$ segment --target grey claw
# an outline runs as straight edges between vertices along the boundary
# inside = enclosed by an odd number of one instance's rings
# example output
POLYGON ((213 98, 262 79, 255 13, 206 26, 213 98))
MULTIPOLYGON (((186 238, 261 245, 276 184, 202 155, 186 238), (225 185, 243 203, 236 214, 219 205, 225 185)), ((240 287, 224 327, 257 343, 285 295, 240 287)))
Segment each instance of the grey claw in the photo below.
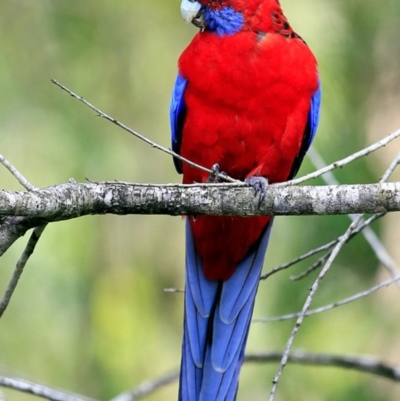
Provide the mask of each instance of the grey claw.
POLYGON ((257 176, 253 176, 248 178, 247 179, 246 177, 245 182, 253 188, 256 197, 259 193, 258 208, 259 208, 262 202, 265 198, 268 186, 268 179, 264 177, 257 176))
POLYGON ((209 177, 207 178, 206 183, 219 183, 224 181, 223 178, 219 177, 222 175, 227 177, 227 174, 225 172, 221 172, 220 169, 219 165, 220 164, 216 163, 211 167, 211 172, 209 177))

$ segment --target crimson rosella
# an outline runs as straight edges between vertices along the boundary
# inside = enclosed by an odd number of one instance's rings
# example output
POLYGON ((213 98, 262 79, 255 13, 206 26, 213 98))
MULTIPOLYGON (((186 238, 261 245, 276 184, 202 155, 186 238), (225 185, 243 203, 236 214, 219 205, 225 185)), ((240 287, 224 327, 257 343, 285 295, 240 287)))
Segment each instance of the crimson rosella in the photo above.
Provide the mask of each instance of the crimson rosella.
MULTIPOLYGON (((283 13, 278 0, 182 0, 181 7, 182 16, 200 29, 179 59, 179 71, 171 101, 172 149, 189 160, 208 168, 218 164, 220 170, 235 179, 246 181, 262 197, 267 184, 289 180, 295 175, 315 135, 318 123, 321 94, 316 59, 302 38, 294 32, 283 13)), ((272 218, 268 216, 257 217, 198 216, 186 218, 186 278, 184 328, 179 395, 180 401, 233 401, 236 397, 239 374, 241 367, 260 275, 272 225, 272 218)), ((209 175, 174 158, 175 165, 185 184, 209 182, 209 175)))

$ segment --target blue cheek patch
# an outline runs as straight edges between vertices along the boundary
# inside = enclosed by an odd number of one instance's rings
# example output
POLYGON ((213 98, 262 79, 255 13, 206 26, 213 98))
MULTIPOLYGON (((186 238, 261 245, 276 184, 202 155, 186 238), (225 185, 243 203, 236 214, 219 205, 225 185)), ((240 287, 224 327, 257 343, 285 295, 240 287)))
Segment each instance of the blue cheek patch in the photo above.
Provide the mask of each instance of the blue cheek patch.
POLYGON ((212 10, 207 7, 204 11, 204 16, 206 24, 208 30, 214 32, 219 36, 229 36, 234 34, 240 31, 244 24, 244 20, 243 15, 239 12, 230 7, 225 7, 219 10, 212 10))

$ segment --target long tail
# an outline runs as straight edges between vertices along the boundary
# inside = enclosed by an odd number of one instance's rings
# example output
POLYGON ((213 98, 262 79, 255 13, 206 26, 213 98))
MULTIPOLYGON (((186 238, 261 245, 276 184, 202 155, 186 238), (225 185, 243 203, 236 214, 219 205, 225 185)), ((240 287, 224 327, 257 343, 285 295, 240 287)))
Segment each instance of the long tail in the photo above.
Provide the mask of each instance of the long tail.
POLYGON ((186 280, 185 303, 184 330, 180 378, 179 401, 231 401, 235 400, 240 369, 243 362, 244 352, 261 271, 269 239, 272 223, 271 219, 255 247, 238 265, 232 277, 226 281, 211 281, 206 279, 203 273, 201 258, 196 254, 190 224, 186 218, 186 280))

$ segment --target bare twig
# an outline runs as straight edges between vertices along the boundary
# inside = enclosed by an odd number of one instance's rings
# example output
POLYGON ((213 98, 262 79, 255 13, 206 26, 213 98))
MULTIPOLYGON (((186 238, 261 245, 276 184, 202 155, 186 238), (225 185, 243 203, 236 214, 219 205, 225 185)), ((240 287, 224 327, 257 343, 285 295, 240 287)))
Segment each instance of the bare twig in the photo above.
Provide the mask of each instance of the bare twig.
POLYGON ((331 251, 329 251, 323 255, 315 262, 305 271, 297 275, 294 275, 289 278, 293 281, 298 281, 306 277, 315 271, 320 267, 326 262, 330 255, 331 251))
POLYGON ((184 289, 172 288, 166 288, 165 287, 164 292, 169 293, 184 293, 184 289))
MULTIPOLYGON (((279 266, 272 269, 268 272, 260 277, 260 280, 264 280, 276 273, 280 271, 285 270, 304 260, 305 260, 321 252, 329 249, 336 245, 339 241, 341 237, 339 237, 334 240, 310 251, 284 264, 279 266)), ((384 216, 386 214, 382 213, 378 214, 372 216, 361 224, 356 227, 353 232, 350 238, 351 239, 357 234, 364 229, 373 222, 384 216)))
MULTIPOLYGON (((287 358, 290 362, 304 365, 327 366, 354 370, 360 372, 368 373, 382 377, 396 382, 400 382, 400 369, 393 367, 374 358, 323 354, 312 353, 300 351, 292 351, 287 358)), ((120 394, 109 401, 135 401, 145 398, 159 389, 178 380, 180 371, 176 371, 152 380, 148 380, 140 384, 135 389, 120 394)), ((267 363, 280 361, 283 355, 282 351, 273 351, 269 352, 247 354, 245 357, 245 363, 267 363)))
POLYGON ((57 390, 38 384, 27 381, 22 379, 0 376, 0 386, 21 392, 30 394, 52 401, 97 401, 83 396, 68 394, 64 392, 57 390))
MULTIPOLYGON (((301 312, 298 314, 296 323, 288 340, 277 372, 273 380, 273 383, 270 394, 269 401, 273 401, 275 398, 279 380, 288 361, 288 357, 296 335, 308 311, 309 307, 321 281, 329 270, 334 260, 344 245, 351 237, 354 233, 358 225, 365 223, 363 220, 363 216, 351 216, 353 222, 343 236, 341 236, 339 241, 331 252, 329 257, 322 270, 312 287, 301 312)), ((386 180, 394 170, 399 163, 397 158, 391 165, 381 181, 386 180)), ((400 130, 391 135, 396 137, 400 135, 400 130)), ((386 140, 380 141, 380 147, 388 138, 387 136, 386 140)), ((353 156, 350 161, 354 160, 353 156)))
POLYGON ((17 286, 19 280, 30 257, 33 253, 38 242, 46 226, 47 225, 43 225, 34 229, 34 230, 26 246, 26 247, 17 263, 11 279, 0 303, 0 318, 2 317, 5 311, 8 306, 12 296, 17 286))
MULTIPOLYGON (((325 306, 313 309, 306 312, 305 317, 324 312, 347 304, 355 301, 364 297, 368 296, 374 292, 384 287, 386 287, 392 284, 400 281, 400 275, 393 278, 380 283, 364 291, 363 291, 344 299, 325 306)), ((301 312, 297 312, 279 316, 262 318, 253 319, 252 322, 257 323, 264 323, 287 320, 299 317, 301 312)))
MULTIPOLYGON (((211 169, 205 167, 197 164, 187 159, 172 151, 172 150, 158 144, 151 140, 112 117, 108 115, 86 100, 82 96, 78 95, 65 86, 60 83, 57 80, 53 79, 50 81, 69 94, 69 95, 78 100, 97 113, 101 117, 109 121, 143 141, 152 147, 178 159, 186 163, 191 166, 199 169, 208 173, 214 173, 211 169)), ((237 183, 241 182, 224 175, 218 174, 219 177, 225 181, 237 183)), ((247 184, 242 183, 243 186, 247 184)))
MULTIPOLYGON (((356 357, 337 355, 317 354, 299 351, 294 351, 289 354, 288 359, 290 362, 304 365, 305 364, 320 366, 331 366, 354 370, 361 372, 373 374, 396 382, 400 382, 400 369, 394 367, 373 358, 367 357, 356 357)), ((260 363, 271 362, 281 360, 282 356, 282 352, 268 352, 264 353, 247 355, 245 361, 250 363, 253 362, 262 362, 260 363)))
MULTIPOLYGON (((395 261, 391 257, 375 233, 369 226, 376 218, 366 220, 367 224, 359 224, 351 236, 350 239, 360 232, 362 232, 367 241, 374 251, 378 259, 389 272, 392 277, 396 277, 397 273, 399 269, 395 261)), ((298 258, 290 262, 276 268, 275 268, 260 278, 264 279, 277 272, 286 269, 299 262, 321 251, 332 248, 339 240, 338 238, 323 246, 318 248, 317 248, 298 258)), ((304 272, 296 276, 291 277, 292 280, 299 280, 307 276, 318 268, 327 259, 330 254, 330 250, 326 254, 319 259, 304 272)), ((379 182, 382 183, 386 182, 400 162, 400 152, 393 161, 379 182)), ((310 151, 310 157, 316 168, 322 168, 325 164, 322 158, 316 150, 312 148, 310 151)), ((328 185, 338 185, 338 182, 332 173, 328 171, 323 178, 328 185)), ((353 221, 360 218, 360 216, 355 214, 348 214, 349 218, 353 221)), ((383 217, 386 213, 382 213, 375 215, 378 218, 383 217)), ((396 282, 396 286, 400 287, 400 283, 396 282)), ((365 221, 361 218, 360 223, 365 221)))
MULTIPOLYGON (((304 365, 327 366, 343 368, 376 375, 396 382, 400 382, 400 370, 394 367, 373 358, 310 353, 301 351, 292 351, 287 358, 290 362, 304 365)), ((93 399, 78 395, 72 395, 41 385, 20 379, 0 376, 0 386, 22 392, 31 394, 52 401, 97 401, 93 399)), ((168 374, 152 380, 147 380, 132 390, 120 394, 109 401, 136 401, 144 398, 159 389, 179 379, 179 371, 177 370, 168 374)), ((282 351, 273 351, 269 352, 250 354, 246 355, 245 360, 246 363, 266 363, 280 361, 283 355, 282 351)))
POLYGON ((161 388, 174 382, 179 379, 179 371, 174 371, 158 378, 153 380, 147 380, 139 385, 134 389, 120 394, 110 400, 111 401, 135 401, 140 399, 152 393, 161 388))
POLYGON ((311 288, 308 296, 306 300, 286 345, 278 370, 272 382, 273 384, 270 392, 269 401, 274 401, 280 378, 288 361, 289 354, 295 338, 309 308, 316 292, 319 287, 320 283, 329 270, 333 262, 346 242, 350 237, 358 222, 358 221, 352 223, 333 250, 323 269, 318 276, 311 288))
MULTIPOLYGON (((370 227, 367 227, 361 232, 374 251, 378 259, 389 272, 392 277, 395 277, 399 269, 399 268, 394 260, 388 253, 386 249, 375 233, 370 227)), ((309 151, 308 154, 312 162, 317 169, 325 168, 326 164, 322 157, 313 146, 309 151)), ((400 152, 392 162, 379 182, 387 182, 391 175, 400 163, 400 152)), ((339 184, 332 172, 328 172, 323 177, 324 181, 329 185, 337 185, 339 184)), ((348 215, 353 221, 358 217, 354 215, 348 215)), ((396 286, 400 287, 400 283, 398 281, 396 286)))
MULTIPOLYGON (((97 113, 101 117, 109 121, 133 135, 151 146, 184 162, 191 166, 199 169, 208 173, 214 173, 211 169, 206 168, 191 161, 183 157, 169 149, 158 144, 151 140, 105 113, 79 95, 78 95, 68 88, 53 78, 51 81, 57 86, 69 94, 69 95, 78 100, 97 113)), ((294 180, 288 182, 288 185, 296 185, 305 181, 316 178, 327 172, 344 166, 385 146, 392 141, 400 136, 400 129, 372 145, 343 159, 315 172, 294 180)), ((221 174, 217 176, 225 181, 232 182, 241 182, 221 174)), ((285 183, 275 184, 282 187, 285 183)))
POLYGON ((3 157, 5 156, 0 155, 0 163, 3 164, 18 181, 23 187, 30 191, 33 191, 38 189, 31 184, 8 160, 3 157))
POLYGON ((375 151, 380 149, 388 144, 400 136, 400 129, 390 134, 381 140, 351 155, 341 160, 335 162, 329 165, 314 172, 301 177, 297 179, 292 180, 285 183, 275 184, 279 186, 284 185, 297 185, 311 179, 314 179, 335 169, 340 168, 360 158, 368 155, 375 151))
POLYGON ((337 243, 338 239, 336 239, 319 247, 309 251, 306 253, 292 260, 274 268, 269 271, 260 277, 260 280, 265 280, 272 275, 279 272, 287 269, 321 252, 331 248, 337 243))
POLYGON ((382 177, 380 181, 380 182, 384 182, 388 181, 388 180, 400 163, 400 152, 399 152, 387 170, 382 177))
MULTIPOLYGON (((45 224, 35 228, 22 254, 17 263, 12 276, 1 301, 0 302, 0 318, 2 317, 9 304, 12 296, 18 284, 18 282, 30 257, 33 253, 38 242, 47 224, 45 224)), ((37 188, 30 184, 26 178, 7 160, 0 154, 0 163, 4 165, 19 182, 23 186, 29 191, 35 191, 37 188)), ((2 223, 2 229, 5 225, 5 222, 2 223)))

